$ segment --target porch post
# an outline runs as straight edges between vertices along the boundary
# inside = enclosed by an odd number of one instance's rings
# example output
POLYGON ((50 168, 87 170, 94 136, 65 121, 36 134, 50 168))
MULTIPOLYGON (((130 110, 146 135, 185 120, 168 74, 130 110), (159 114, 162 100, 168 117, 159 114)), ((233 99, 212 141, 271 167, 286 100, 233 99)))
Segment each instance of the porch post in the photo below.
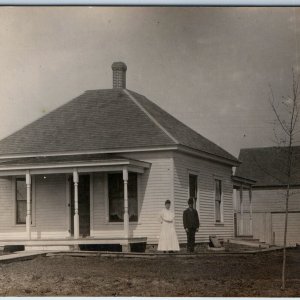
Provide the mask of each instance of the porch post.
POLYGON ((241 185, 240 190, 240 233, 238 234, 243 235, 244 231, 243 224, 244 226, 243 218, 244 220, 243 213, 243 185, 241 185))
POLYGON ((252 212, 252 188, 250 185, 249 190, 249 195, 250 211, 250 235, 253 235, 253 227, 252 212))
POLYGON ((74 191, 74 239, 78 239, 79 237, 79 219, 78 202, 78 189, 79 177, 78 172, 75 168, 73 172, 74 191))
POLYGON ((27 205, 26 222, 26 231, 28 240, 31 240, 31 176, 29 171, 27 171, 26 174, 26 179, 27 197, 27 205))
POLYGON ((124 191, 124 237, 127 238, 129 237, 129 222, 128 205, 128 171, 126 167, 124 167, 123 170, 124 191))

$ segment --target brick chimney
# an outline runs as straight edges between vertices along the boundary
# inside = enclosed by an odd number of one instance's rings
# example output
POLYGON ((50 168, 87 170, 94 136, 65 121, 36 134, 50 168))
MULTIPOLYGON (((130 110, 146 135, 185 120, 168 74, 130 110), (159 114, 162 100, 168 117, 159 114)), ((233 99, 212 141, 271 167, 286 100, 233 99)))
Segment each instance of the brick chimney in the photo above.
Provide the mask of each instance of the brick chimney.
POLYGON ((115 62, 112 64, 113 76, 113 88, 121 88, 125 89, 126 87, 126 73, 127 67, 125 63, 121 62, 115 62))

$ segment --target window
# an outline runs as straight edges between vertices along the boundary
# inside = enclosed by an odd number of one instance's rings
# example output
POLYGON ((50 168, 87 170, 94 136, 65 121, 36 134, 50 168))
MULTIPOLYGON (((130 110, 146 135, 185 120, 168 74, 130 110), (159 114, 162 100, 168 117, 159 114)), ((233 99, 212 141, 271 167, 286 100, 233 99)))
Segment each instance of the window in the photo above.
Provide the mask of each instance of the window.
POLYGON ((216 179, 215 182, 215 216, 216 222, 222 222, 222 184, 221 180, 216 179))
POLYGON ((189 174, 189 198, 193 198, 194 201, 193 206, 196 210, 197 196, 198 192, 197 179, 199 177, 195 176, 197 175, 189 174))
MULTIPOLYGON (((122 173, 113 173, 108 175, 108 186, 109 208, 109 222, 124 222, 124 186, 123 177, 122 173)), ((137 185, 137 173, 129 173, 128 184, 128 205, 129 221, 138 221, 138 208, 137 185)))
POLYGON ((25 178, 17 178, 16 181, 16 223, 19 224, 26 224, 27 204, 27 192, 25 178))

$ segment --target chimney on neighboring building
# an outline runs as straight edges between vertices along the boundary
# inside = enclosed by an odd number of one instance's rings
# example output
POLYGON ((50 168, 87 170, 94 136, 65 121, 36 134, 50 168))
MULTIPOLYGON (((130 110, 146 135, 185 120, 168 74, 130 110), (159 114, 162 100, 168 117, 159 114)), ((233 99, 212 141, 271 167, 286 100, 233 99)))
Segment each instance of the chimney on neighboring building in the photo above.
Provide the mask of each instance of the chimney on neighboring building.
POLYGON ((126 73, 127 67, 125 63, 121 62, 115 62, 112 64, 113 76, 113 88, 121 88, 125 89, 126 87, 126 73))

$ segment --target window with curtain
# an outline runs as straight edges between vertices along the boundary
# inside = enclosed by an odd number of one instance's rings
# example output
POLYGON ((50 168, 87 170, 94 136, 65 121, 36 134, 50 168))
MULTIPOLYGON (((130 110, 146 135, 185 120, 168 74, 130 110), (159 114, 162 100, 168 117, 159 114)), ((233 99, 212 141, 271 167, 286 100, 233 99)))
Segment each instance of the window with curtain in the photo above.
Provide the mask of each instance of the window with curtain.
POLYGON ((189 174, 189 198, 192 198, 194 200, 193 202, 193 206, 196 210, 197 196, 198 192, 198 188, 197 181, 198 177, 197 175, 189 174))
POLYGON ((221 180, 216 179, 215 182, 215 218, 216 222, 221 222, 222 220, 221 204, 222 200, 222 184, 221 180))
POLYGON ((26 220, 27 200, 27 192, 25 178, 17 178, 16 181, 16 223, 19 224, 26 224, 26 220))
MULTIPOLYGON (((124 222, 124 184, 123 177, 122 173, 113 173, 108 175, 108 183, 109 205, 109 222, 124 222)), ((129 221, 133 222, 138 221, 138 206, 137 183, 137 173, 129 173, 128 180, 128 205, 129 221)))

